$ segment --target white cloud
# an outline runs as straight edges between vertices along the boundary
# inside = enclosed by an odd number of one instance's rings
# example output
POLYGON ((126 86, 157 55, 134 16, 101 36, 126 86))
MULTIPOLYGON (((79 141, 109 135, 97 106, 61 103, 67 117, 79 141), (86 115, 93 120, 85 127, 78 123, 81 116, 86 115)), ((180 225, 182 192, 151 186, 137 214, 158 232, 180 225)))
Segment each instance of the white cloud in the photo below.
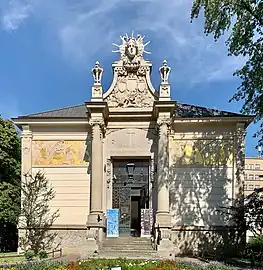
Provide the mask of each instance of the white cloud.
MULTIPOLYGON (((98 0, 94 1, 88 0, 17 0, 2 8, 2 23, 5 30, 16 29, 31 13, 37 17, 39 22, 45 25, 47 31, 53 32, 59 43, 63 56, 71 62, 84 67, 96 55, 101 58, 105 57, 112 49, 111 42, 117 42, 119 35, 133 29, 137 32, 146 33, 152 36, 152 46, 157 51, 152 51, 153 57, 161 55, 168 60, 176 73, 175 78, 180 81, 190 80, 192 84, 206 82, 231 79, 234 71, 243 63, 241 59, 227 56, 227 52, 223 39, 214 45, 212 38, 203 35, 203 21, 199 19, 190 24, 190 13, 192 0, 98 0)), ((50 42, 54 42, 53 38, 50 42)))
POLYGON ((1 19, 2 24, 3 28, 7 31, 14 30, 16 30, 30 14, 32 10, 32 6, 30 4, 23 1, 17 0, 8 1, 2 0, 4 1, 0 6, 0 10, 2 14, 1 19))

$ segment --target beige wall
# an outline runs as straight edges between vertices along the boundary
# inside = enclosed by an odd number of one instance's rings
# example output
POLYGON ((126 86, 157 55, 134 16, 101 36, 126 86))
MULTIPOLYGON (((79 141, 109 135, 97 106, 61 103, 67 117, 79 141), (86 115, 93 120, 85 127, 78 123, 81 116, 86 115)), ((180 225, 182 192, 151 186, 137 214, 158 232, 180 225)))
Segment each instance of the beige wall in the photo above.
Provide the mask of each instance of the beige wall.
POLYGON ((247 157, 245 160, 245 184, 244 189, 245 195, 249 195, 255 188, 259 188, 263 187, 263 158, 257 157, 247 157))
POLYGON ((57 228, 73 228, 86 227, 87 217, 89 213, 90 195, 90 136, 87 135, 91 133, 88 126, 61 126, 34 126, 30 129, 33 131, 32 152, 32 172, 33 174, 39 171, 43 171, 53 187, 56 193, 55 198, 50 202, 51 210, 55 210, 59 209, 59 217, 53 225, 57 228))
POLYGON ((56 221, 54 225, 68 226, 75 225, 81 225, 85 226, 87 219, 87 215, 89 212, 90 181, 90 177, 87 173, 87 167, 63 167, 59 168, 55 167, 51 168, 51 167, 42 168, 38 167, 33 167, 33 174, 39 170, 43 171, 53 187, 56 192, 56 197, 50 202, 51 210, 59 209, 60 216, 56 221))
POLYGON ((172 226, 179 226, 183 225, 190 226, 220 226, 225 224, 222 216, 216 210, 221 206, 229 205, 230 200, 233 196, 234 166, 234 146, 233 133, 235 126, 228 125, 224 126, 219 124, 215 125, 193 124, 175 126, 173 134, 170 137, 169 143, 170 183, 170 211, 172 215, 172 226))

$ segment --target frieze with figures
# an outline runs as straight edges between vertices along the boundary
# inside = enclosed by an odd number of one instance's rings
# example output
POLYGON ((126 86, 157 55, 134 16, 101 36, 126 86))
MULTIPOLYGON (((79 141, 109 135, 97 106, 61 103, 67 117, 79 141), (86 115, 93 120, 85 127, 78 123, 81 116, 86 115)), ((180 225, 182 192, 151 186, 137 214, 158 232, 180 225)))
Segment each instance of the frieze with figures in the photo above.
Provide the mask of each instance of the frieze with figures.
POLYGON ((37 165, 89 165, 89 156, 88 149, 86 141, 70 141, 60 140, 58 141, 33 141, 32 146, 32 153, 33 155, 32 164, 36 166, 37 165))
POLYGON ((233 160, 234 146, 232 140, 219 140, 215 139, 199 140, 176 140, 171 137, 170 144, 170 154, 172 165, 179 166, 185 165, 204 166, 225 166, 223 165, 232 166, 233 164, 233 160))

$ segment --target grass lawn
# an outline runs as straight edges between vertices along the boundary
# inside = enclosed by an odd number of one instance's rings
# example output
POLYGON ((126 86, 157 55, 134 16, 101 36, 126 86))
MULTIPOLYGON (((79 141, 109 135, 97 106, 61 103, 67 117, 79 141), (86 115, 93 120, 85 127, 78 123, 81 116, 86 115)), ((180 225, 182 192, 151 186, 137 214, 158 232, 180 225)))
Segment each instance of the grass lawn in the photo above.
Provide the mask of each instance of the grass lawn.
POLYGON ((5 253, 0 253, 0 263, 5 263, 20 262, 24 260, 24 256, 18 255, 17 252, 3 252, 5 253))

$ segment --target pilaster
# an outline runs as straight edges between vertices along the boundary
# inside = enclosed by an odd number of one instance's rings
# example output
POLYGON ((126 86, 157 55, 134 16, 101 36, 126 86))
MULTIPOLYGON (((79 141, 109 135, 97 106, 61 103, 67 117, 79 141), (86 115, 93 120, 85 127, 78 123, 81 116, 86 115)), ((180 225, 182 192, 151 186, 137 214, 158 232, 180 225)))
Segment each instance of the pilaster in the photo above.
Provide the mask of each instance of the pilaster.
POLYGON ((21 158, 22 167, 21 170, 22 178, 23 180, 24 174, 31 174, 32 172, 32 133, 30 130, 28 125, 26 125, 22 127, 21 140, 21 147, 22 151, 21 158))
MULTIPOLYGON (((22 127, 21 140, 21 182, 25 182, 25 178, 27 174, 32 174, 32 140, 33 136, 32 135, 32 131, 30 131, 29 125, 23 125, 22 127)), ((24 217, 20 216, 18 222, 18 233, 19 237, 22 237, 25 233, 25 231, 21 229, 21 225, 23 222, 22 218, 24 217)), ((23 251, 19 245, 17 251, 19 255, 23 251)))
POLYGON ((165 228, 171 228, 171 220, 169 208, 169 166, 168 137, 169 127, 171 123, 171 118, 158 118, 157 122, 159 134, 158 147, 158 158, 157 181, 157 209, 156 222, 160 228, 164 227, 165 228))
POLYGON ((103 199, 104 191, 103 193, 104 184, 103 153, 103 143, 104 131, 107 115, 107 104, 104 102, 96 102, 92 101, 86 103, 87 108, 89 113, 89 123, 92 128, 92 143, 91 166, 91 178, 90 201, 90 212, 88 216, 87 223, 87 238, 90 249, 93 252, 98 250, 99 243, 103 240, 104 236, 105 228, 105 216, 103 212, 103 199))
MULTIPOLYGON (((169 194, 170 193, 169 188, 170 184, 169 173, 169 137, 170 129, 173 123, 173 116, 176 104, 174 101, 164 100, 160 100, 155 102, 154 107, 154 114, 156 117, 156 121, 159 135, 158 144, 157 171, 157 208, 155 224, 156 236, 157 234, 159 239, 158 250, 158 254, 164 257, 169 257, 170 254, 174 252, 174 246, 171 240, 171 226, 172 228, 171 220, 169 194)), ((167 84, 167 75, 163 77, 163 85, 167 84)))
POLYGON ((244 194, 244 178, 245 158, 245 138, 246 134, 245 125, 244 123, 237 123, 236 130, 234 138, 234 157, 235 165, 234 163, 235 169, 235 179, 234 194, 235 198, 242 197, 244 194))

